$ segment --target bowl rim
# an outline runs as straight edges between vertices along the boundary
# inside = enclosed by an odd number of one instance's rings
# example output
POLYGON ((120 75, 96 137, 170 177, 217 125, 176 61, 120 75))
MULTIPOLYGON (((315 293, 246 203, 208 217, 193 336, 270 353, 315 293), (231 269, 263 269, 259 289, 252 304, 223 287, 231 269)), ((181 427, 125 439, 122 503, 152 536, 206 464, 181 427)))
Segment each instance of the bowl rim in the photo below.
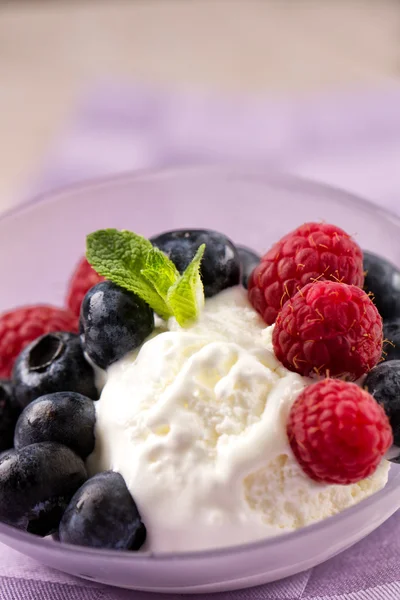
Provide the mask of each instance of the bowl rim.
MULTIPOLYGON (((124 172, 109 176, 97 177, 48 190, 37 194, 0 214, 0 223, 21 215, 41 206, 61 201, 65 195, 84 193, 97 188, 168 177, 212 175, 219 177, 226 176, 235 180, 274 184, 289 189, 294 187, 297 192, 302 190, 309 195, 328 196, 331 200, 339 203, 350 202, 365 211, 381 214, 384 218, 392 220, 400 229, 400 217, 395 213, 355 194, 340 188, 288 173, 269 169, 262 165, 249 165, 242 162, 238 164, 222 165, 200 165, 185 167, 171 167, 160 169, 147 169, 124 172)), ((393 486, 392 490, 385 487, 370 496, 334 515, 296 530, 238 545, 184 552, 138 552, 104 549, 61 543, 55 540, 49 540, 18 529, 0 521, 0 536, 13 539, 30 546, 41 547, 62 553, 79 553, 101 558, 129 560, 161 562, 181 560, 205 560, 224 557, 261 550, 266 547, 275 548, 299 539, 306 534, 317 534, 336 525, 351 522, 355 513, 362 514, 368 511, 370 507, 379 506, 380 499, 384 496, 390 501, 399 496, 397 487, 393 486)), ((391 464, 391 470, 398 470, 400 465, 391 464)))
MULTIPOLYGON (((262 538, 256 541, 238 545, 192 551, 168 552, 138 551, 105 549, 62 543, 56 540, 49 540, 21 530, 9 525, 0 522, 0 535, 20 542, 26 545, 48 549, 62 553, 79 553, 92 556, 94 558, 100 557, 111 560, 115 559, 143 561, 163 562, 182 560, 207 560, 211 558, 217 559, 262 550, 266 548, 271 549, 277 548, 298 540, 310 534, 317 535, 327 530, 328 532, 337 524, 345 525, 353 521, 353 516, 356 512, 359 516, 368 515, 370 507, 379 507, 380 498, 384 496, 390 501, 399 496, 398 485, 389 490, 385 487, 370 496, 334 515, 296 530, 279 534, 273 537, 262 538)), ((391 469, 400 470, 400 465, 391 464, 391 469)), ((394 510, 392 514, 397 511, 399 507, 394 510)))
POLYGON ((381 207, 373 201, 340 187, 281 170, 259 163, 239 161, 241 162, 232 162, 227 165, 209 164, 202 164, 183 166, 139 169, 122 171, 118 173, 95 177, 91 177, 82 181, 75 182, 49 188, 42 192, 38 192, 0 213, 0 222, 24 212, 35 206, 57 202, 62 196, 82 192, 100 187, 106 187, 110 185, 129 182, 133 183, 158 178, 167 178, 185 175, 207 175, 228 176, 233 179, 250 180, 281 185, 287 188, 303 188, 306 193, 313 195, 329 194, 330 198, 342 203, 349 201, 371 212, 380 214, 395 221, 400 228, 400 215, 393 210, 381 207))

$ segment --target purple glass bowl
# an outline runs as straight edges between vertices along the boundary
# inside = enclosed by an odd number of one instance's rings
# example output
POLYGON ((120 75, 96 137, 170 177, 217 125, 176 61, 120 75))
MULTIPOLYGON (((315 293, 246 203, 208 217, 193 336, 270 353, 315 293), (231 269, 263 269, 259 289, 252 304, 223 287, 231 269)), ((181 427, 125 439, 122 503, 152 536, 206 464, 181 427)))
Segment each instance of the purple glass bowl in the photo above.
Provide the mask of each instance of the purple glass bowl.
MULTIPOLYGON (((234 168, 205 168, 128 175, 62 190, 16 209, 0 219, 0 236, 4 250, 0 254, 0 276, 2 283, 0 310, 18 305, 39 302, 63 303, 68 279, 77 260, 84 252, 86 234, 98 228, 111 227, 130 229, 148 236, 160 231, 180 227, 213 228, 224 232, 237 242, 264 251, 278 238, 303 222, 309 220, 324 220, 335 223, 354 235, 362 247, 376 252, 400 265, 400 220, 395 216, 367 202, 341 191, 285 176, 266 174, 260 170, 234 168)), ((151 591, 172 592, 206 592, 236 589, 280 579, 316 565, 337 554, 363 538, 390 517, 400 506, 400 467, 392 466, 388 484, 382 491, 335 516, 300 530, 272 539, 230 548, 181 554, 139 554, 91 549, 60 544, 52 540, 38 538, 0 523, 0 540, 9 546, 50 566, 73 575, 116 586, 151 591)))

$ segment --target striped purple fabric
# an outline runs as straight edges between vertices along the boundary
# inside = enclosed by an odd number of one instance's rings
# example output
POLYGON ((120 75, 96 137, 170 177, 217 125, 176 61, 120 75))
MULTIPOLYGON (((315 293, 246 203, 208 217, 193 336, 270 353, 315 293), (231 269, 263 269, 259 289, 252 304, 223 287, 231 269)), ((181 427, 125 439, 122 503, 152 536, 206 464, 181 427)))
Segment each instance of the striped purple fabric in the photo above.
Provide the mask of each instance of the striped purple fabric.
MULTIPOLYGON (((400 186, 400 87, 290 100, 279 100, 221 97, 196 93, 177 93, 118 85, 105 85, 98 88, 82 103, 66 135, 56 143, 39 179, 29 185, 30 193, 53 189, 62 185, 94 177, 128 170, 186 164, 226 162, 249 160, 259 162, 341 187, 370 198, 393 210, 399 210, 400 186)), ((399 512, 365 540, 331 560, 309 571, 278 582, 252 589, 214 595, 219 600, 387 600, 400 597, 400 516, 399 512)), ((149 600, 162 596, 112 588, 77 579, 47 568, 0 544, 0 600, 149 600)))

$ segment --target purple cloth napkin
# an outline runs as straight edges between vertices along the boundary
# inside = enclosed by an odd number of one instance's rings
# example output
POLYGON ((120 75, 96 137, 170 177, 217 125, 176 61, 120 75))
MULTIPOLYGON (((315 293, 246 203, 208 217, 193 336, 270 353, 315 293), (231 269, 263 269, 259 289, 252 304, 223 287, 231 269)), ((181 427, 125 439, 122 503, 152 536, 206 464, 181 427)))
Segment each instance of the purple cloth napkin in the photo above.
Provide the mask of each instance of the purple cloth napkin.
MULTIPOLYGON (((165 92, 140 87, 100 86, 80 107, 65 134, 55 146, 42 174, 29 188, 37 192, 53 189, 65 184, 127 170, 212 162, 255 161, 338 186, 372 199, 395 211, 400 209, 400 110, 400 88, 394 87, 381 91, 366 91, 292 100, 217 97, 209 94, 165 92)), ((378 600, 400 598, 400 512, 364 540, 321 566, 284 580, 252 589, 214 595, 217 600, 378 600)), ((116 589, 77 579, 50 569, 0 544, 0 600, 90 600, 167 599, 171 597, 116 589)))

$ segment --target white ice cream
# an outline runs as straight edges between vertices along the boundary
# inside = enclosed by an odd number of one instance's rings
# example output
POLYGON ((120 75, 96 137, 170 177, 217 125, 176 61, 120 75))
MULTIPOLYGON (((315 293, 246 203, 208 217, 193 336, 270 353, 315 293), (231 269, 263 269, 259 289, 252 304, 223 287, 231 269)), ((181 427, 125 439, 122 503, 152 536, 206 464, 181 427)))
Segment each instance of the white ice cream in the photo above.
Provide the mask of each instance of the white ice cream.
POLYGON ((138 506, 148 531, 147 549, 165 552, 212 548, 248 542, 298 528, 334 514, 370 495, 384 486, 387 480, 389 466, 385 461, 373 476, 355 485, 339 486, 317 484, 304 475, 293 456, 286 435, 287 415, 297 395, 311 381, 285 369, 273 355, 271 340, 272 328, 266 326, 248 303, 246 292, 241 288, 232 288, 207 301, 199 320, 191 329, 183 330, 172 320, 164 330, 160 329, 142 347, 138 353, 128 356, 111 368, 97 408, 96 449, 89 461, 91 471, 114 469, 122 474, 138 506))

